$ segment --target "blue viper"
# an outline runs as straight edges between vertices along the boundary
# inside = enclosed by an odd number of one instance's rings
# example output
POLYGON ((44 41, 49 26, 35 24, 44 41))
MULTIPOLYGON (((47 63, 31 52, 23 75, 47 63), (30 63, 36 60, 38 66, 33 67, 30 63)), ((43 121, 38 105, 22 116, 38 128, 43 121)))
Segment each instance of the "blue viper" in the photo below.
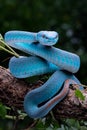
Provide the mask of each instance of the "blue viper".
MULTIPOLYGON (((59 36, 57 32, 53 31, 41 31, 37 33, 21 31, 7 31, 5 35, 5 40, 7 44, 28 54, 29 54, 33 55, 29 57, 25 56, 20 56, 19 58, 13 57, 10 59, 9 66, 10 71, 12 74, 14 76, 18 78, 24 78, 36 75, 39 75, 52 72, 54 74, 48 79, 46 83, 45 83, 40 87, 30 91, 30 92, 27 93, 24 99, 24 109, 27 114, 32 118, 41 118, 45 116, 54 106, 62 100, 63 100, 66 95, 68 94, 69 90, 69 85, 74 83, 76 84, 80 84, 80 81, 72 74, 75 73, 79 70, 80 64, 80 59, 78 55, 59 49, 54 47, 53 45, 55 45, 59 38, 59 36), (63 89, 62 87, 63 85, 63 89)), ((82 87, 79 89, 83 89, 82 87)))

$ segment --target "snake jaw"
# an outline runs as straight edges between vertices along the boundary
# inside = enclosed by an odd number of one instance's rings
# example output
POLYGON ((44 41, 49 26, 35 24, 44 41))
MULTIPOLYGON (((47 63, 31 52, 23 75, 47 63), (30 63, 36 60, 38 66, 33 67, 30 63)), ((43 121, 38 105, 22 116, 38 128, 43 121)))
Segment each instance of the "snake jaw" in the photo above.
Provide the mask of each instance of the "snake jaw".
POLYGON ((47 46, 51 46, 55 44, 57 43, 55 42, 57 42, 59 37, 57 32, 53 31, 41 31, 37 33, 37 38, 36 38, 38 42, 39 40, 40 44, 47 45, 47 46))

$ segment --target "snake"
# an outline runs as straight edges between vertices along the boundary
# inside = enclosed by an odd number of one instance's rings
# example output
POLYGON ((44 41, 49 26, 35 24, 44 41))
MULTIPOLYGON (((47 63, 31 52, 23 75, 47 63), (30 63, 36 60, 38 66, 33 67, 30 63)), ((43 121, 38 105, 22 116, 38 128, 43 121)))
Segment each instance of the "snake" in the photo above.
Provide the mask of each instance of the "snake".
MULTIPOLYGON (((10 59, 9 64, 9 69, 13 76, 17 78, 25 78, 37 75, 42 75, 48 73, 53 73, 50 77, 44 84, 39 87, 32 90, 25 95, 24 100, 24 109, 28 116, 32 118, 42 118, 48 114, 60 101, 64 99, 69 92, 70 89, 69 88, 70 84, 80 84, 80 81, 74 75, 74 73, 78 72, 78 71, 80 67, 80 57, 76 54, 57 48, 55 46, 59 39, 59 34, 55 31, 45 31, 33 32, 23 31, 13 30, 5 33, 4 39, 6 43, 7 44, 12 47, 24 52, 27 54, 29 54, 29 56, 19 56, 18 58, 14 56, 10 59)), ((84 90, 83 89, 82 85, 79 89, 82 90, 84 90)))

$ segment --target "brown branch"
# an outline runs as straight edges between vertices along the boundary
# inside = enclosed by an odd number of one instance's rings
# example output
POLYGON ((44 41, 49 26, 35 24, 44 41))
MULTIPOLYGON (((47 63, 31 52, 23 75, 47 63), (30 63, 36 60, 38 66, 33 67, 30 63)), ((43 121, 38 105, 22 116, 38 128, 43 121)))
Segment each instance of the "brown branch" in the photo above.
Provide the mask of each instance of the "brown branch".
MULTIPOLYGON (((33 89, 42 85, 44 83, 41 81, 36 81, 38 82, 32 84, 30 83, 26 83, 22 78, 22 80, 14 78, 10 73, 9 70, 4 68, 0 66, 0 101, 1 101, 6 105, 10 107, 12 107, 16 109, 20 109, 23 110, 23 104, 24 96, 25 96, 27 92, 33 89)), ((79 119, 83 119, 86 120, 87 118, 87 92, 86 88, 83 92, 83 95, 85 95, 85 101, 82 101, 77 98, 76 98, 75 94, 75 90, 70 89, 70 91, 66 98, 57 105, 55 107, 53 110, 54 115, 56 119, 63 118, 75 118, 81 120, 79 119)))

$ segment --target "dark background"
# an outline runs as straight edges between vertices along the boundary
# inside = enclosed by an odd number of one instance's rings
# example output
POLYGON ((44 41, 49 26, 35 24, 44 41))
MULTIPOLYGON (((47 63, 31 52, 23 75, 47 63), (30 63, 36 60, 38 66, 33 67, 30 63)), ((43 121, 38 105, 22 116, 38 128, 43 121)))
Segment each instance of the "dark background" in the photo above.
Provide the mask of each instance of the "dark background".
MULTIPOLYGON (((87 38, 87 0, 41 0, 0 0, 0 32, 4 38, 5 31, 6 32, 10 30, 21 30, 33 32, 37 32, 43 30, 53 30, 58 32, 60 37, 58 42, 55 46, 62 49, 75 53, 79 55, 81 60, 81 66, 78 72, 76 75, 81 82, 81 83, 86 84, 87 84, 87 38)), ((8 67, 8 62, 10 58, 12 55, 9 54, 1 50, 0 51, 0 65, 5 66, 3 67, 8 67)), ((2 122, 0 125, 2 124, 3 126, 2 122)))
MULTIPOLYGON (((51 0, 53 1, 47 0, 23 0, 25 1, 17 0, 0 0, 0 32, 4 37, 5 32, 9 31, 10 30, 20 30, 37 32, 41 30, 54 30, 58 32, 60 37, 59 40, 59 42, 55 46, 65 50, 73 52, 79 55, 81 59, 81 66, 79 71, 76 75, 80 80, 83 84, 87 84, 86 75, 87 71, 86 67, 87 61, 87 37, 86 39, 87 31, 87 0, 81 0, 83 1, 77 0, 51 0)), ((1 51, 0 54, 0 64, 7 67, 8 63, 7 64, 7 59, 9 59, 9 54, 7 58, 7 52, 5 55, 5 52, 1 51)))

